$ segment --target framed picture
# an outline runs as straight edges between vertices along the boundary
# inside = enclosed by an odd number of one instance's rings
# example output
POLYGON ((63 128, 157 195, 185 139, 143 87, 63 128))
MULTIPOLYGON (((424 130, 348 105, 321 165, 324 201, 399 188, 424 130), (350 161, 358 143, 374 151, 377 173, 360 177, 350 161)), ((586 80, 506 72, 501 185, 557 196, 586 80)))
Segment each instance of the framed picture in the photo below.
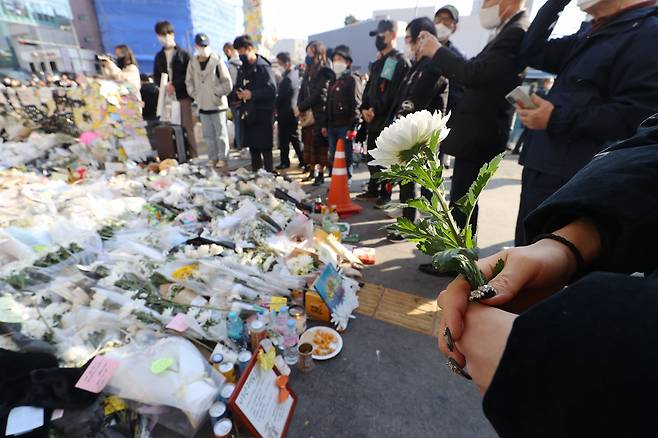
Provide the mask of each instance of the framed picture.
POLYGON ((240 425, 247 428, 255 438, 285 438, 297 403, 297 395, 287 386, 286 388, 290 395, 284 402, 279 403, 279 388, 276 384, 276 378, 281 374, 275 367, 267 371, 263 370, 258 364, 258 355, 254 353, 254 356, 243 373, 228 403, 229 408, 240 425))

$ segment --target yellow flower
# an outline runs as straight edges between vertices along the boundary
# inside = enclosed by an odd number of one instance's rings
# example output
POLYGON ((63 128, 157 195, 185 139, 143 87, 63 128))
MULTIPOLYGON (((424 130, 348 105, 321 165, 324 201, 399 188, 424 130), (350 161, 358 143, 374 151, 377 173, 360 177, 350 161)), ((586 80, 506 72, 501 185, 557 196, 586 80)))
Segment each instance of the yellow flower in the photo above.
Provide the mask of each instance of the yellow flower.
POLYGON ((176 280, 183 280, 187 279, 195 274, 198 269, 198 264, 192 264, 190 265, 186 265, 179 268, 175 270, 172 274, 172 278, 176 280))

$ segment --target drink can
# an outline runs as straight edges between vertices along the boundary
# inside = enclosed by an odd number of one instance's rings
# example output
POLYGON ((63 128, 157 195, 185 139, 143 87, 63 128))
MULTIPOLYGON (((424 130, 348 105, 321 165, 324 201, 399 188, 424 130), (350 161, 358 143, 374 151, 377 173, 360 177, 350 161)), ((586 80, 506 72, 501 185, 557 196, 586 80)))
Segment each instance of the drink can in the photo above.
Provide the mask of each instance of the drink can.
POLYGON ((227 413, 227 408, 225 402, 217 401, 210 406, 209 413, 210 419, 213 426, 222 419, 226 417, 227 413))
POLYGON ((298 368, 303 372, 310 372, 314 367, 313 356, 313 345, 309 343, 303 343, 298 346, 299 356, 298 368))
POLYGON ((246 350, 242 350, 238 355, 238 368, 241 375, 244 372, 252 357, 252 353, 246 350))
POLYGON ((228 403, 234 391, 236 386, 234 384, 228 383, 223 386, 220 392, 220 398, 224 403, 228 403))
POLYGON ((228 383, 235 383, 236 379, 235 367, 234 363, 230 362, 222 362, 219 366, 219 371, 225 378, 228 383))
POLYGON ((214 424, 213 431, 215 438, 229 438, 233 437, 232 431, 233 427, 231 419, 224 419, 214 424))

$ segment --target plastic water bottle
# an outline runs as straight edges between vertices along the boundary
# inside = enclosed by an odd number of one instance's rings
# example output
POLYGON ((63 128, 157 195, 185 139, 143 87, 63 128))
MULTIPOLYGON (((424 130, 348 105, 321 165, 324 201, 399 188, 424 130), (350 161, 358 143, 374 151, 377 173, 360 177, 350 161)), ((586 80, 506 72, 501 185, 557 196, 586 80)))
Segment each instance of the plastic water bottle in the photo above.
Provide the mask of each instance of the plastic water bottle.
POLYGON ((244 326, 242 321, 234 310, 228 313, 228 325, 227 329, 229 338, 237 343, 241 343, 244 338, 244 326))
POLYGON ((297 333, 295 321, 291 319, 288 319, 285 332, 284 339, 284 359, 287 365, 294 365, 298 362, 299 358, 299 354, 297 346, 299 339, 297 333))
POLYGON ((282 336, 285 336, 288 318, 288 307, 284 305, 280 307, 280 311, 276 316, 274 323, 274 328, 277 333, 282 336))

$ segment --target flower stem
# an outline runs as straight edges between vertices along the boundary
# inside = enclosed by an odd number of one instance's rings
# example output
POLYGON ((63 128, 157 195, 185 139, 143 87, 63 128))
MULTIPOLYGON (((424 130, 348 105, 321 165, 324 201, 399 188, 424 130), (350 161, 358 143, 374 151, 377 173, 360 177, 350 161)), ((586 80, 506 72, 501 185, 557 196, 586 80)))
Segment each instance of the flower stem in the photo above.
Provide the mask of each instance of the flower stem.
POLYGON ((436 189, 433 189, 434 194, 436 195, 441 205, 441 208, 446 216, 448 224, 453 235, 455 240, 459 247, 465 247, 465 243, 460 234, 452 216, 450 210, 444 197, 440 190, 436 189))

